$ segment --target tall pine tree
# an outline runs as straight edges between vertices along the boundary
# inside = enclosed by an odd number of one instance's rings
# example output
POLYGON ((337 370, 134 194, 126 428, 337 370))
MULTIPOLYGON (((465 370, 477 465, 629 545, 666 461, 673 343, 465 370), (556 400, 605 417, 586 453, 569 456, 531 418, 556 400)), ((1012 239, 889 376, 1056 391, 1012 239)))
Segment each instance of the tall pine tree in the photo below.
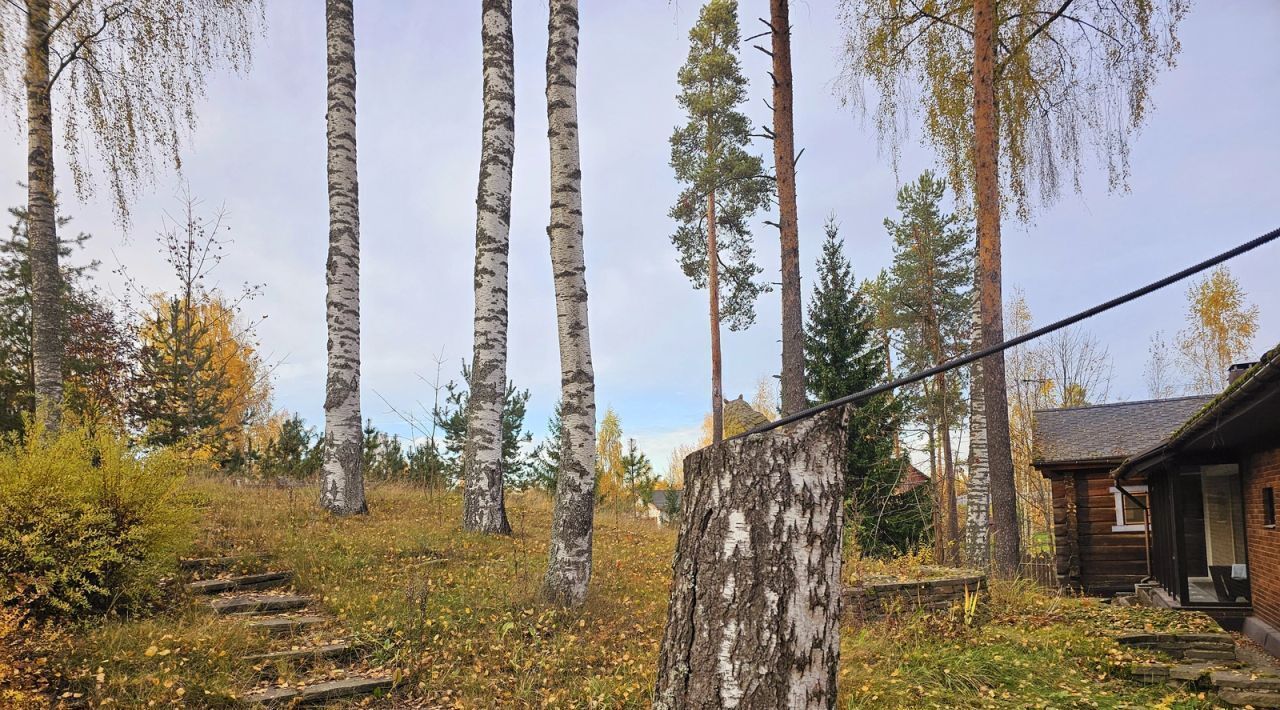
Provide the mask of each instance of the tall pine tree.
MULTIPOLYGON (((917 180, 903 187, 898 194, 899 221, 886 219, 884 225, 894 241, 894 259, 888 284, 889 320, 901 336, 901 367, 908 372, 924 369, 959 355, 969 345, 973 276, 973 224, 966 214, 946 212, 941 206, 948 184, 926 170, 917 180)), ((956 495, 955 458, 952 449, 952 435, 960 417, 959 403, 963 373, 939 373, 924 383, 923 415, 940 446, 941 471, 937 483, 938 504, 935 537, 939 562, 958 563, 961 543, 956 495)))
POLYGON ((677 98, 690 120, 671 135, 671 165, 678 181, 685 185, 669 215, 679 223, 671 239, 679 251, 681 268, 696 288, 709 288, 710 307, 713 443, 723 438, 723 401, 721 379, 720 324, 726 321, 732 331, 744 329, 755 321, 754 302, 760 293, 770 290, 768 283, 756 280, 762 270, 756 263, 748 219, 768 204, 774 188, 763 172, 761 157, 747 153, 752 131, 750 119, 736 109, 746 98, 747 80, 742 75, 738 58, 739 30, 735 0, 708 0, 690 34, 690 52, 677 77, 682 91, 677 98))
MULTIPOLYGON (((858 288, 834 219, 829 219, 818 267, 818 279, 809 304, 805 343, 805 364, 809 394, 815 404, 868 388, 885 380, 887 354, 875 332, 876 314, 869 297, 858 288)), ((848 463, 844 481, 848 523, 863 554, 880 555, 905 551, 920 541, 927 529, 929 499, 918 489, 897 496, 894 492, 911 464, 896 451, 895 441, 902 410, 900 401, 888 394, 870 399, 855 411, 848 426, 848 463)))

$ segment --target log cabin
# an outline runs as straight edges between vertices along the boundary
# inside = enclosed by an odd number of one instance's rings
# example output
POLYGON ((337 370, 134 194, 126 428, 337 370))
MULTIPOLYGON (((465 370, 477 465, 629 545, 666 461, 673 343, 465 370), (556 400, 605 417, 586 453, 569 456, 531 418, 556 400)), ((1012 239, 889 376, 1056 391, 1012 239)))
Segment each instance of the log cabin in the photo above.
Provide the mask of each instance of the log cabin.
POLYGON ((1060 586, 1102 596, 1134 591, 1134 585, 1151 574, 1147 543, 1144 477, 1139 474, 1126 481, 1124 493, 1113 484, 1112 471, 1127 459, 1157 446, 1212 400, 1208 395, 1036 411, 1032 465, 1050 481, 1053 507, 1056 577, 1060 586))

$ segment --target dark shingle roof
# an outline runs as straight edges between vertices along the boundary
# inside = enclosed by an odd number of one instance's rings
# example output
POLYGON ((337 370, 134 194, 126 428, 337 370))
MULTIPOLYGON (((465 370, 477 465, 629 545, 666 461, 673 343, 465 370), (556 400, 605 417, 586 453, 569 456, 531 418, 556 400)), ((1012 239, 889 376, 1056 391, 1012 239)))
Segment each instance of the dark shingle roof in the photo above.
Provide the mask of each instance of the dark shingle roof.
POLYGON ((1203 395, 1168 399, 1116 403, 1076 408, 1043 410, 1036 412, 1034 439, 1034 459, 1037 464, 1122 458, 1144 451, 1160 443, 1212 400, 1213 396, 1203 395))
MULTIPOLYGON (((1122 478, 1142 462, 1154 458, 1164 452, 1195 444, 1197 438, 1202 439, 1212 433, 1215 444, 1221 442, 1222 433, 1240 424, 1226 419, 1223 415, 1240 405, 1274 396, 1280 389, 1280 344, 1263 355, 1261 359, 1235 378, 1229 386, 1182 424, 1168 437, 1143 450, 1135 452, 1113 471, 1115 478, 1122 478)), ((1260 417, 1274 425, 1274 414, 1270 420, 1265 419, 1269 416, 1265 411, 1253 417, 1260 417)))

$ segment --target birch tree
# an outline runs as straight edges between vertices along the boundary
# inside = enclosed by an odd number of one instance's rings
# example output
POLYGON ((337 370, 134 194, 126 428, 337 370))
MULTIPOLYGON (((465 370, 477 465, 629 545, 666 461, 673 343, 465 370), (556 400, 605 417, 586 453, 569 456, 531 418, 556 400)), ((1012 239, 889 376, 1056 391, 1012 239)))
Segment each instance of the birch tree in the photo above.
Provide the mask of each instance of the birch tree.
POLYGON ((731 439, 691 453, 683 463, 688 474, 682 500, 671 593, 652 707, 663 710, 737 708, 835 708, 839 659, 844 471, 847 460, 847 408, 838 408, 768 431, 731 439))
POLYGON ((33 363, 37 405, 49 422, 55 421, 63 399, 65 311, 56 232, 54 126, 58 120, 76 193, 82 200, 93 194, 99 172, 104 173, 119 222, 127 227, 129 209, 140 188, 154 177, 157 163, 180 167, 180 147, 196 122, 196 104, 203 96, 207 73, 224 63, 239 71, 248 67, 253 39, 260 26, 261 7, 255 0, 77 0, 69 3, 46 0, 13 0, 0 5, 0 101, 8 102, 15 114, 25 113, 27 133, 27 181, 32 279, 33 363))
POLYGON ((473 362, 471 372, 464 469, 463 529, 478 532, 507 534, 511 532, 504 505, 504 471, 502 467, 502 418, 506 380, 508 313, 508 263, 514 136, 514 50, 510 0, 484 0, 482 8, 483 118, 480 172, 477 200, 476 250, 474 277, 475 299, 473 362))
POLYGON ((354 26, 352 0, 326 0, 327 58, 328 75, 327 146, 330 233, 326 277, 326 314, 328 333, 328 363, 325 402, 325 440, 321 505, 337 515, 366 513, 362 465, 363 440, 360 393, 360 364, 359 221, 356 140, 356 79, 354 26))
POLYGON ((584 249, 576 84, 578 56, 578 0, 550 0, 546 87, 551 175, 551 217, 548 229, 555 289, 561 366, 561 465, 556 487, 548 569, 544 583, 544 595, 553 603, 578 607, 585 601, 591 573, 593 520, 595 492, 595 391, 588 322, 588 301, 584 249))
MULTIPOLYGON (((1092 148, 1107 172, 1111 189, 1128 187, 1130 138, 1140 129, 1153 106, 1151 90, 1160 71, 1172 66, 1180 47, 1176 31, 1190 0, 1008 0, 997 5, 996 0, 945 0, 920 4, 913 0, 841 0, 847 32, 846 99, 861 104, 866 79, 878 94, 877 127, 896 155, 905 135, 906 118, 922 114, 925 135, 945 164, 949 180, 961 197, 972 196, 977 222, 978 282, 983 348, 1003 341, 1001 223, 1006 199, 1019 219, 1028 220, 1037 199, 1044 205, 1057 199, 1064 179, 1079 191, 1084 152, 1092 148)), ((983 361, 983 387, 987 418, 995 560, 998 570, 1013 575, 1020 558, 1004 359, 994 356, 983 361)))
POLYGON ((670 162, 678 181, 685 185, 669 215, 679 223, 671 241, 678 248, 681 268, 696 288, 707 287, 709 295, 712 422, 713 442, 719 442, 724 436, 720 333, 722 321, 732 330, 743 330, 755 322, 754 300, 770 286, 756 279, 763 270, 756 265, 748 218, 767 206, 773 190, 763 171, 761 158, 745 151, 751 136, 751 121, 736 108, 745 100, 747 81, 742 75, 738 59, 739 30, 735 0, 708 0, 690 33, 690 52, 677 77, 682 90, 677 99, 688 115, 688 123, 672 132, 670 162))
POLYGON ((1158 331, 1151 336, 1148 351, 1149 357, 1144 369, 1144 381, 1146 385, 1148 396, 1153 399, 1161 399, 1175 397, 1182 391, 1180 386, 1176 380, 1173 357, 1169 343, 1165 340, 1162 331, 1158 331))
POLYGON ((1248 302, 1246 293, 1227 267, 1221 266, 1191 284, 1186 291, 1187 304, 1186 327, 1177 334, 1176 342, 1180 364, 1194 392, 1202 394, 1215 394, 1224 390, 1228 383, 1228 370, 1230 366, 1248 357, 1257 331, 1259 314, 1258 307, 1248 302))
MULTIPOLYGON (((990 472, 988 460, 987 423, 982 367, 981 359, 970 367, 970 405, 968 465, 969 473, 966 497, 965 564, 978 569, 986 569, 990 564, 990 472)), ((971 346, 976 349, 981 341, 982 333, 981 315, 976 301, 973 306, 971 346)))

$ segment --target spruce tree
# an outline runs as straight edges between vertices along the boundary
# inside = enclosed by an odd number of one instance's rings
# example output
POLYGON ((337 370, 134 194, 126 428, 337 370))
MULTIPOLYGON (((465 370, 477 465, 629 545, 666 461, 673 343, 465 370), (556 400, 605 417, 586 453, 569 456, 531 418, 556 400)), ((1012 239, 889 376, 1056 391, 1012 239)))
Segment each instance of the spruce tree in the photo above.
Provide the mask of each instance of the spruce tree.
POLYGON ((723 437, 720 338, 720 326, 723 321, 734 331, 748 328, 755 321, 755 301, 759 294, 770 290, 768 283, 757 279, 762 270, 755 262, 754 248, 748 219, 769 204, 774 188, 763 170, 761 157, 747 153, 752 131, 750 119, 736 109, 746 98, 747 81, 741 72, 738 57, 739 32, 735 0, 708 0, 690 34, 690 50, 686 64, 679 70, 679 104, 686 110, 689 122, 671 135, 671 165, 678 181, 685 186, 669 214, 679 224, 671 238, 679 252, 680 266, 696 288, 708 288, 710 301, 713 443, 723 437))
POLYGON ((622 459, 623 481, 624 488, 637 500, 643 505, 649 505, 653 499, 653 493, 658 480, 651 463, 647 456, 639 450, 635 438, 629 439, 626 452, 622 459))
POLYGON ((308 427, 300 415, 294 414, 281 422, 280 430, 267 443, 260 456, 260 469, 264 475, 275 477, 279 476, 300 479, 308 479, 320 470, 321 460, 315 444, 318 438, 313 427, 308 427))
MULTIPOLYGON (((827 401, 867 388, 885 380, 887 353, 875 333, 877 315, 869 297, 858 287, 834 219, 829 219, 818 265, 817 281, 809 305, 806 333, 805 364, 809 394, 814 404, 827 401)), ((918 542, 924 534, 928 503, 914 492, 895 496, 894 490, 910 463, 894 449, 903 405, 889 393, 865 402, 853 413, 848 430, 848 462, 844 479, 847 521, 863 554, 879 555, 905 551, 918 542)))
MULTIPOLYGON (((462 386, 453 380, 446 384, 446 401, 444 406, 436 408, 433 414, 436 424, 444 433, 444 458, 449 482, 456 481, 462 473, 462 459, 465 448, 467 428, 467 414, 470 396, 469 385, 472 375, 472 369, 464 363, 462 367, 462 386)), ((512 381, 508 381, 505 389, 502 416, 502 455, 501 466, 504 474, 515 486, 525 477, 528 463, 521 448, 533 438, 523 427, 529 396, 528 390, 518 390, 512 381)))
POLYGON ((549 420, 547 436, 534 450, 530 458, 529 467, 529 484, 549 492, 554 492, 561 465, 563 440, 562 404, 558 401, 549 420))
POLYGON ((227 371, 217 360, 217 340, 211 333, 211 324, 200 305, 187 295, 158 298, 144 328, 148 335, 140 352, 140 389, 133 406, 133 415, 145 428, 146 443, 155 446, 183 446, 193 452, 202 446, 209 445, 214 461, 220 461, 232 452, 225 449, 229 427, 227 420, 228 404, 225 394, 231 386, 227 371))

